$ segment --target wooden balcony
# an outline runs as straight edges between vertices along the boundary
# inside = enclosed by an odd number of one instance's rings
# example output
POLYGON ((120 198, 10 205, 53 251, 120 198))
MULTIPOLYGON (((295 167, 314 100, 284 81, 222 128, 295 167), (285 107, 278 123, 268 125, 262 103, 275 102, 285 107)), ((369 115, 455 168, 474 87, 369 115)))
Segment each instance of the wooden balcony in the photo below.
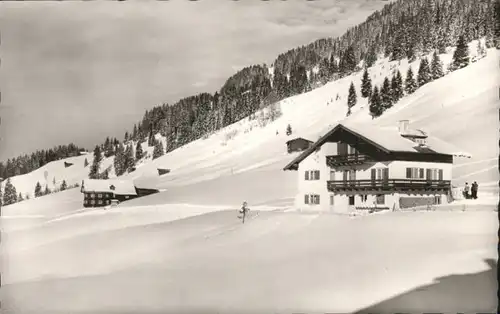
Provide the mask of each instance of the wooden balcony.
POLYGON ((390 179, 386 180, 353 180, 327 181, 327 187, 329 192, 356 191, 385 191, 408 192, 414 191, 417 192, 448 192, 451 188, 451 181, 447 180, 434 180, 400 179, 390 179))
POLYGON ((327 156, 326 158, 326 162, 329 167, 336 167, 350 165, 359 165, 372 160, 369 156, 361 154, 350 154, 346 155, 337 155, 327 156))

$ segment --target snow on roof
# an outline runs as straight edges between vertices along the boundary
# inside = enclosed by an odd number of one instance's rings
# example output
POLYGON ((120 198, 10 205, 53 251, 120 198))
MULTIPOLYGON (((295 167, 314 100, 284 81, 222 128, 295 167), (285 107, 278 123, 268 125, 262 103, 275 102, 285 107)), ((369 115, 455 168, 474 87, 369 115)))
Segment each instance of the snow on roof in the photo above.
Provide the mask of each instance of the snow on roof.
POLYGON ((379 127, 368 124, 343 123, 342 125, 352 131, 368 139, 389 151, 399 151, 416 152, 418 151, 414 148, 417 144, 410 140, 405 138, 400 135, 397 127, 379 127))
POLYGON ((452 155, 458 157, 465 157, 470 158, 473 156, 469 153, 463 151, 451 144, 433 136, 428 136, 426 140, 427 146, 428 146, 433 150, 440 153, 452 155))
POLYGON ((340 128, 345 129, 363 138, 382 149, 387 151, 400 152, 425 153, 433 153, 457 156, 465 156, 470 158, 470 154, 460 151, 452 145, 435 137, 427 135, 425 150, 418 144, 409 139, 402 136, 397 127, 381 127, 369 124, 358 124, 344 121, 332 128, 316 142, 300 155, 288 164, 284 169, 296 169, 297 165, 320 146, 324 144, 332 134, 336 132, 340 128))
POLYGON ((136 195, 136 190, 133 181, 121 180, 117 180, 111 179, 107 180, 85 179, 83 185, 83 192, 107 192, 116 194, 121 195, 136 195))

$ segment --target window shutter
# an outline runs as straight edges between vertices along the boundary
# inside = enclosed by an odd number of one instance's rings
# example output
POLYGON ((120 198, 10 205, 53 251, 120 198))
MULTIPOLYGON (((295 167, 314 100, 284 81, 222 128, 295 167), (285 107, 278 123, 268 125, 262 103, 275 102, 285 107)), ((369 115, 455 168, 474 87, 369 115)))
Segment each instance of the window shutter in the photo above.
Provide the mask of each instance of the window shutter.
POLYGON ((419 170, 419 179, 423 179, 424 177, 424 170, 425 169, 421 168, 419 170))
POLYGON ((309 180, 309 171, 305 171, 305 180, 309 180))
POLYGON ((411 168, 406 168, 406 177, 407 179, 411 179, 412 175, 411 177, 412 173, 411 168))
POLYGON ((443 180, 443 170, 441 169, 439 169, 439 180, 443 180))
POLYGON ((427 169, 426 172, 426 178, 428 181, 432 180, 432 169, 427 169))
POLYGON ((315 172, 315 180, 320 180, 320 172, 321 171, 317 170, 315 172))
POLYGON ((320 203, 320 195, 316 195, 317 203, 315 203, 319 205, 320 203))
POLYGON ((309 195, 305 195, 304 202, 306 204, 310 203, 309 202, 309 195))
POLYGON ((384 168, 383 171, 383 180, 386 181, 389 179, 389 170, 388 168, 384 168))
POLYGON ((376 169, 371 169, 371 180, 374 181, 376 180, 376 169))
POLYGON ((344 170, 343 173, 343 181, 347 181, 347 170, 344 170))

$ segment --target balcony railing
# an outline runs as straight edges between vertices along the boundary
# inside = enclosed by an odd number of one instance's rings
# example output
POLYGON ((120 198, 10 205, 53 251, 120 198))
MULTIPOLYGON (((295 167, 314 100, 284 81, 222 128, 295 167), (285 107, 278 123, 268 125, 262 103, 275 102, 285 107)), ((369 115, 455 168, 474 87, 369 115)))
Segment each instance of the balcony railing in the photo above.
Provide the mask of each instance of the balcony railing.
POLYGON ((327 187, 329 192, 344 191, 365 191, 370 190, 393 191, 447 191, 451 189, 451 181, 447 180, 434 180, 400 179, 388 179, 386 180, 353 180, 327 181, 327 187))
POLYGON ((349 154, 347 155, 337 155, 327 156, 326 158, 326 162, 329 167, 335 167, 347 165, 363 164, 364 163, 372 160, 369 156, 361 154, 349 154))

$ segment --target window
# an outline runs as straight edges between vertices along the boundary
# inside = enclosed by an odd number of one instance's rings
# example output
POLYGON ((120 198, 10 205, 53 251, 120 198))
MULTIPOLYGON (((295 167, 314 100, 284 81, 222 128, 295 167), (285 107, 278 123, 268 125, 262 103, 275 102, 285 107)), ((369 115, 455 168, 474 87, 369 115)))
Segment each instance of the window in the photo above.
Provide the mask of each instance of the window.
POLYGON ((92 199, 91 201, 91 205, 95 205, 95 200, 92 199))
POLYGON ((427 175, 426 173, 427 180, 443 180, 443 170, 441 169, 434 168, 432 169, 427 169, 427 175))
POLYGON ((101 201, 100 199, 98 202, 99 205, 102 205, 103 203, 102 199, 101 201))
POLYGON ((422 168, 406 168, 406 178, 409 179, 424 179, 424 169, 422 168))
POLYGON ((110 200, 108 200, 110 199, 106 200, 106 204, 110 204, 110 200))
POLYGON ((385 204, 385 196, 384 194, 380 194, 376 196, 376 204, 382 205, 385 204))
POLYGON ((319 180, 320 178, 320 171, 318 170, 310 170, 305 172, 305 180, 319 180))
POLYGON ((362 203, 366 203, 367 201, 367 195, 360 195, 361 204, 362 203))
POLYGON ((309 195, 305 195, 305 199, 304 200, 305 204, 313 204, 315 205, 320 204, 320 197, 319 195, 311 194, 309 195))
POLYGON ((320 204, 320 196, 318 195, 313 195, 313 204, 318 204, 316 205, 320 204))
POLYGON ((332 170, 330 172, 330 180, 333 180, 331 181, 335 180, 335 172, 336 171, 332 170))
POLYGON ((349 196, 349 205, 355 205, 355 197, 353 196, 349 196))
POLYGON ((95 198, 95 194, 93 192, 91 195, 91 198, 95 198))
POLYGON ((129 199, 129 197, 131 196, 127 195, 126 194, 125 199, 129 199))
POLYGON ((100 193, 96 195, 99 197, 97 198, 101 199, 102 198, 102 194, 100 193))
POLYGON ((334 195, 330 195, 330 205, 334 205, 334 195))
POLYGON ((344 170, 343 175, 344 182, 345 181, 351 181, 356 180, 356 170, 344 170))
POLYGON ((437 195, 435 196, 434 197, 434 204, 438 205, 441 204, 441 196, 437 195))

